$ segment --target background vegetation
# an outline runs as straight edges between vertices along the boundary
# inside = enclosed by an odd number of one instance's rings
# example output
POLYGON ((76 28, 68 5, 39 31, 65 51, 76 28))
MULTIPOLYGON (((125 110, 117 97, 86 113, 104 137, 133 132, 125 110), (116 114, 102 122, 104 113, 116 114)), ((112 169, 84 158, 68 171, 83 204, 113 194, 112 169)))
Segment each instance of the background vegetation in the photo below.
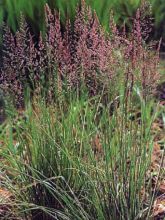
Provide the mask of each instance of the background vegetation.
MULTIPOLYGON (((73 19, 75 14, 75 9, 80 2, 80 0, 70 0, 69 2, 66 0, 40 0, 36 2, 35 0, 31 0, 27 1, 23 0, 2 0, 0 3, 1 7, 0 8, 0 24, 3 20, 7 20, 8 23, 15 31, 18 24, 18 20, 21 12, 22 12, 26 15, 28 19, 30 19, 34 26, 40 29, 44 28, 43 27, 43 7, 45 3, 48 3, 51 8, 55 8, 61 12, 61 18, 64 22, 67 16, 73 19)), ((90 5, 96 11, 100 21, 107 28, 109 21, 109 13, 111 9, 114 11, 115 19, 117 22, 126 21, 126 22, 134 15, 136 10, 144 0, 105 0, 101 1, 97 0, 87 0, 86 3, 90 5)), ((165 15, 165 5, 164 1, 158 0, 149 0, 152 6, 153 15, 155 19, 155 26, 158 32, 160 31, 160 26, 163 23, 165 15)), ((161 34, 164 32, 162 30, 161 34)))
MULTIPOLYGON (((9 25, 15 29, 18 21, 19 16, 21 11, 28 17, 32 19, 34 22, 38 22, 37 24, 40 28, 43 21, 42 13, 43 11, 43 7, 45 3, 48 3, 51 8, 55 8, 60 11, 61 15, 61 19, 64 20, 68 16, 71 18, 73 18, 75 14, 75 8, 80 4, 80 0, 70 0, 69 2, 65 0, 56 0, 58 1, 50 0, 41 0, 37 2, 33 0, 28 1, 28 2, 23 0, 14 1, 16 0, 8 1, 1 0, 1 9, 0 14, 1 22, 4 18, 7 19, 9 25), (37 20, 35 11, 37 11, 37 16, 39 16, 41 20, 37 20)), ((139 5, 140 1, 141 0, 135 0, 131 1, 129 0, 125 1, 121 0, 116 1, 114 0, 105 0, 101 1, 95 0, 96 1, 90 0, 85 1, 92 6, 92 8, 96 10, 99 18, 102 23, 102 24, 107 25, 108 23, 110 9, 113 9, 115 13, 116 19, 121 19, 123 20, 133 15, 133 14, 139 5)))

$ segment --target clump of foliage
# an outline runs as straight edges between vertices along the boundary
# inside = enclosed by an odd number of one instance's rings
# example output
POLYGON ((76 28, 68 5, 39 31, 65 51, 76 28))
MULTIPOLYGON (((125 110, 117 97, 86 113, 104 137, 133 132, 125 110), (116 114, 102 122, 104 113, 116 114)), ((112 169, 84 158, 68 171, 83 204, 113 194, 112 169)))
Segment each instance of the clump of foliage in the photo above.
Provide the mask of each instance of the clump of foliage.
POLYGON ((154 51, 144 43, 151 28, 140 22, 141 11, 137 10, 131 33, 127 34, 124 26, 119 32, 111 13, 110 26, 111 33, 107 34, 100 24, 96 14, 84 4, 77 11, 76 19, 73 26, 68 19, 63 33, 61 30, 60 15, 56 12, 51 11, 47 4, 45 8, 45 14, 46 32, 45 36, 40 35, 38 44, 35 43, 23 16, 21 22, 20 28, 14 36, 8 26, 4 27, 4 57, 0 81, 2 89, 15 98, 15 106, 24 106, 23 116, 18 123, 14 121, 18 115, 18 109, 6 105, 7 124, 0 134, 0 138, 3 142, 0 151, 1 188, 9 192, 9 197, 2 198, 0 204, 1 218, 43 220, 58 219, 74 219, 78 220, 113 219, 143 219, 148 220, 151 216, 153 202, 156 190, 152 191, 152 174, 150 170, 153 139, 151 132, 152 124, 157 114, 157 109, 150 97, 154 93, 159 77, 157 70, 159 58, 158 51, 154 51), (136 117, 137 108, 140 116, 136 117))
POLYGON ((119 105, 114 107, 114 113, 110 115, 108 106, 102 106, 102 111, 100 114, 100 105, 101 95, 89 98, 84 88, 80 96, 75 92, 68 93, 69 99, 59 97, 55 104, 47 105, 44 98, 40 98, 31 104, 27 104, 24 114, 25 118, 20 119, 19 123, 15 124, 15 119, 18 113, 13 111, 9 114, 8 120, 9 124, 1 134, 1 138, 4 142, 0 152, 0 157, 3 158, 0 165, 1 175, 1 187, 10 193, 9 199, 2 200, 0 204, 0 208, 6 207, 6 211, 2 212, 5 220, 14 215, 13 219, 32 219, 36 220, 45 219, 85 219, 146 219, 151 216, 152 199, 155 195, 152 189, 151 174, 149 171, 153 140, 151 136, 151 127, 156 115, 156 109, 152 102, 146 102, 134 85, 133 87, 134 93, 140 105, 141 118, 137 120, 132 120, 130 116, 134 111, 135 106, 133 95, 128 93, 129 87, 122 84, 120 88, 119 105))

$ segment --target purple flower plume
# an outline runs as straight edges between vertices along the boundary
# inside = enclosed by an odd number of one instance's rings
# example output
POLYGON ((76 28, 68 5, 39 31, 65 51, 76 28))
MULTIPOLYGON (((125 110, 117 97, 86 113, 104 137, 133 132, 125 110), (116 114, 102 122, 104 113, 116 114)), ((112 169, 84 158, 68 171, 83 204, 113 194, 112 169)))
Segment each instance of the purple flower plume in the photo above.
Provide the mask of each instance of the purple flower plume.
POLYGON ((83 4, 81 8, 78 8, 76 17, 73 27, 68 18, 62 32, 59 13, 51 10, 48 5, 45 5, 45 12, 46 34, 44 37, 40 32, 39 42, 35 43, 23 16, 21 20, 20 28, 14 36, 6 25, 4 28, 4 48, 3 67, 0 71, 0 86, 7 91, 15 95, 16 103, 23 104, 23 92, 30 80, 34 83, 34 89, 41 85, 41 79, 45 78, 47 82, 50 81, 50 92, 57 85, 53 83, 53 75, 56 70, 59 88, 61 87, 64 78, 71 88, 80 84, 82 80, 86 85, 89 90, 89 94, 97 94, 102 87, 106 88, 113 91, 118 89, 117 85, 125 76, 131 88, 136 83, 140 86, 144 97, 153 92, 156 87, 159 76, 157 70, 158 60, 158 54, 149 50, 145 43, 145 37, 150 30, 148 25, 145 30, 145 25, 141 22, 142 14, 138 8, 133 24, 131 33, 127 34, 124 27, 123 32, 118 30, 113 18, 113 14, 111 14, 110 25, 110 34, 107 33, 100 24, 97 16, 95 12, 93 13, 90 8, 83 4))

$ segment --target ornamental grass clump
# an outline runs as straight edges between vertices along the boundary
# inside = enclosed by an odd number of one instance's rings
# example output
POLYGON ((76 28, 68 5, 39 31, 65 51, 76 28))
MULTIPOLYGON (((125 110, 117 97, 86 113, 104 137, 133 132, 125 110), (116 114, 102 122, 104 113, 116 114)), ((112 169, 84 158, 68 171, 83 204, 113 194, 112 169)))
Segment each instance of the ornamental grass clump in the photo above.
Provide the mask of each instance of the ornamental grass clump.
POLYGON ((149 46, 145 44, 146 36, 150 30, 149 26, 145 27, 141 20, 142 14, 140 10, 137 10, 136 17, 133 21, 133 27, 131 33, 126 33, 125 29, 119 31, 114 22, 113 16, 110 16, 110 33, 105 32, 103 28, 100 24, 96 14, 82 2, 81 8, 77 8, 77 14, 73 26, 68 19, 65 26, 62 30, 60 19, 60 15, 57 11, 52 12, 47 4, 45 7, 45 13, 46 35, 43 37, 41 32, 37 43, 34 39, 30 32, 29 28, 22 14, 21 17, 20 28, 14 36, 9 27, 4 25, 4 46, 3 67, 1 70, 1 87, 15 97, 17 106, 24 104, 24 92, 26 88, 30 86, 33 92, 37 89, 45 91, 48 98, 53 100, 53 91, 56 90, 60 91, 65 84, 68 90, 80 87, 83 82, 87 87, 90 95, 97 95, 103 88, 111 99, 115 98, 118 94, 118 83, 127 80, 130 86, 130 92, 133 84, 137 84, 142 90, 143 96, 147 97, 154 92, 159 76, 157 72, 158 58, 158 53, 152 50, 149 46))
POLYGON ((158 58, 158 51, 151 50, 149 46, 145 44, 146 34, 145 26, 141 24, 141 10, 137 11, 136 17, 133 21, 133 28, 131 33, 118 29, 114 21, 112 12, 110 18, 110 33, 105 32, 96 15, 82 1, 82 7, 77 9, 77 13, 74 26, 67 19, 65 30, 61 28, 59 13, 51 11, 49 7, 45 5, 46 36, 39 35, 39 41, 35 42, 23 17, 21 21, 20 29, 14 36, 8 27, 5 27, 3 68, 1 70, 1 86, 6 92, 14 97, 16 107, 24 105, 23 116, 19 121, 16 120, 20 112, 7 103, 6 108, 7 120, 0 135, 2 142, 0 153, 1 188, 10 196, 0 201, 0 209, 2 218, 45 220, 57 219, 62 220, 74 220, 117 219, 122 220, 149 219, 151 216, 153 200, 156 190, 152 191, 152 174, 150 170, 154 136, 151 136, 152 124, 157 115, 157 108, 150 97, 154 92, 160 76, 157 72, 158 58), (140 118, 133 116, 138 112, 140 118))
POLYGON ((1 189, 7 192, 9 197, 1 199, 0 204, 2 219, 8 219, 14 215, 13 219, 51 220, 55 219, 96 220, 94 219, 112 220, 117 219, 121 220, 146 219, 151 216, 153 200, 155 194, 152 190, 152 174, 150 170, 151 155, 153 146, 153 138, 151 135, 151 126, 157 114, 157 109, 152 102, 145 103, 143 98, 138 90, 134 91, 140 104, 141 116, 140 124, 137 120, 130 120, 130 110, 134 109, 132 96, 129 96, 126 103, 125 97, 126 93, 125 88, 120 87, 120 99, 119 106, 115 108, 114 114, 109 117, 109 108, 104 105, 102 113, 98 118, 101 96, 96 96, 89 98, 87 93, 83 92, 81 96, 71 93, 70 99, 62 103, 52 104, 48 106, 47 102, 42 98, 34 103, 26 105, 25 117, 15 124, 15 119, 18 113, 9 111, 8 120, 8 124, 0 135, 0 137, 3 142, 0 152, 1 189))

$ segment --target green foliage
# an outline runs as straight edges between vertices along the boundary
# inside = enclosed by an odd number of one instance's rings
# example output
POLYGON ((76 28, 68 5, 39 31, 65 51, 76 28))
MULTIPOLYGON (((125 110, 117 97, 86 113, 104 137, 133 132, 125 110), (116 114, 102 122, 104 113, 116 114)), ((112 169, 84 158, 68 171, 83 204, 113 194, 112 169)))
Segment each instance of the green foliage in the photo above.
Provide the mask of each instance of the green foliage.
POLYGON ((109 14, 110 10, 113 10, 114 12, 115 19, 117 23, 123 23, 123 21, 127 22, 134 14, 136 10, 139 6, 140 4, 140 0, 108 0, 98 1, 100 0, 90 1, 91 0, 87 1, 97 13, 100 20, 103 25, 107 28, 109 24, 109 14))
MULTIPOLYGON (((34 219, 74 219, 79 220, 110 219, 146 219, 148 212, 151 199, 153 196, 148 168, 149 168, 153 142, 150 131, 152 123, 156 115, 156 109, 151 101, 146 103, 141 96, 138 88, 134 87, 131 95, 129 96, 125 84, 121 84, 119 91, 119 95, 116 99, 118 103, 113 110, 113 114, 109 115, 109 105, 101 105, 104 92, 99 96, 90 99, 82 87, 81 94, 67 91, 67 93, 56 94, 57 98, 55 104, 49 106, 45 103, 44 98, 34 99, 32 103, 27 103, 23 119, 18 123, 14 123, 17 113, 9 112, 8 126, 1 136, 5 146, 0 151, 1 162, 0 169, 3 176, 1 183, 2 187, 11 193, 13 199, 9 203, 14 216, 24 217, 34 219), (138 99, 141 115, 140 121, 129 118, 137 107, 135 104, 138 99), (147 198, 145 201, 147 208, 143 206, 144 198, 142 194, 142 188, 146 192, 147 198), (148 183, 145 181, 148 177, 148 183)), ((2 199, 1 206, 5 205, 2 199)))
POLYGON ((32 24, 41 29, 43 24, 44 18, 43 14, 44 6, 47 2, 51 7, 51 8, 55 8, 60 11, 61 15, 61 18, 63 18, 63 20, 67 13, 68 14, 72 17, 73 14, 75 14, 75 9, 79 1, 75 0, 70 0, 69 3, 65 0, 60 1, 48 0, 41 0, 37 1, 33 0, 25 1, 27 0, 3 0, 0 4, 0 22, 1 22, 5 19, 9 25, 10 26, 14 29, 15 31, 18 24, 19 19, 20 15, 20 12, 24 14, 29 19, 31 19, 32 24))
POLYGON ((152 4, 153 8, 153 13, 155 21, 155 36, 160 39, 162 36, 164 40, 165 38, 165 21, 164 23, 165 19, 165 1, 161 0, 150 0, 152 4))
POLYGON ((25 14, 26 16, 34 21, 36 13, 35 12, 37 9, 37 13, 40 18, 40 21, 36 20, 37 25, 39 26, 42 21, 41 18, 43 7, 45 3, 45 0, 36 1, 34 0, 27 1, 23 0, 17 0, 19 1, 11 0, 13 1, 7 0, 2 0, 1 3, 1 22, 3 19, 7 20, 7 23, 14 29, 12 30, 16 30, 17 25, 19 20, 20 14, 21 13, 25 14))
POLYGON ((165 2, 161 0, 151 0, 151 2, 153 6, 153 10, 155 17, 155 21, 158 26, 164 19, 165 17, 165 2))
MULTIPOLYGON (((75 12, 75 8, 80 4, 80 0, 55 0, 57 1, 51 0, 41 0, 37 1, 33 0, 25 1, 27 0, 2 0, 1 4, 0 13, 0 21, 2 21, 6 16, 8 24, 15 29, 18 23, 20 12, 23 12, 28 18, 32 19, 36 26, 40 27, 41 28, 42 27, 43 19, 43 7, 45 3, 49 4, 51 8, 55 8, 60 11, 61 15, 61 17, 64 21, 68 15, 72 20, 74 18, 75 12)), ((116 19, 122 21, 131 17, 139 5, 140 1, 141 0, 129 0, 125 1, 121 0, 115 1, 117 0, 87 0, 86 2, 96 11, 102 24, 106 27, 108 26, 109 22, 109 13, 111 9, 114 10, 116 19)))

